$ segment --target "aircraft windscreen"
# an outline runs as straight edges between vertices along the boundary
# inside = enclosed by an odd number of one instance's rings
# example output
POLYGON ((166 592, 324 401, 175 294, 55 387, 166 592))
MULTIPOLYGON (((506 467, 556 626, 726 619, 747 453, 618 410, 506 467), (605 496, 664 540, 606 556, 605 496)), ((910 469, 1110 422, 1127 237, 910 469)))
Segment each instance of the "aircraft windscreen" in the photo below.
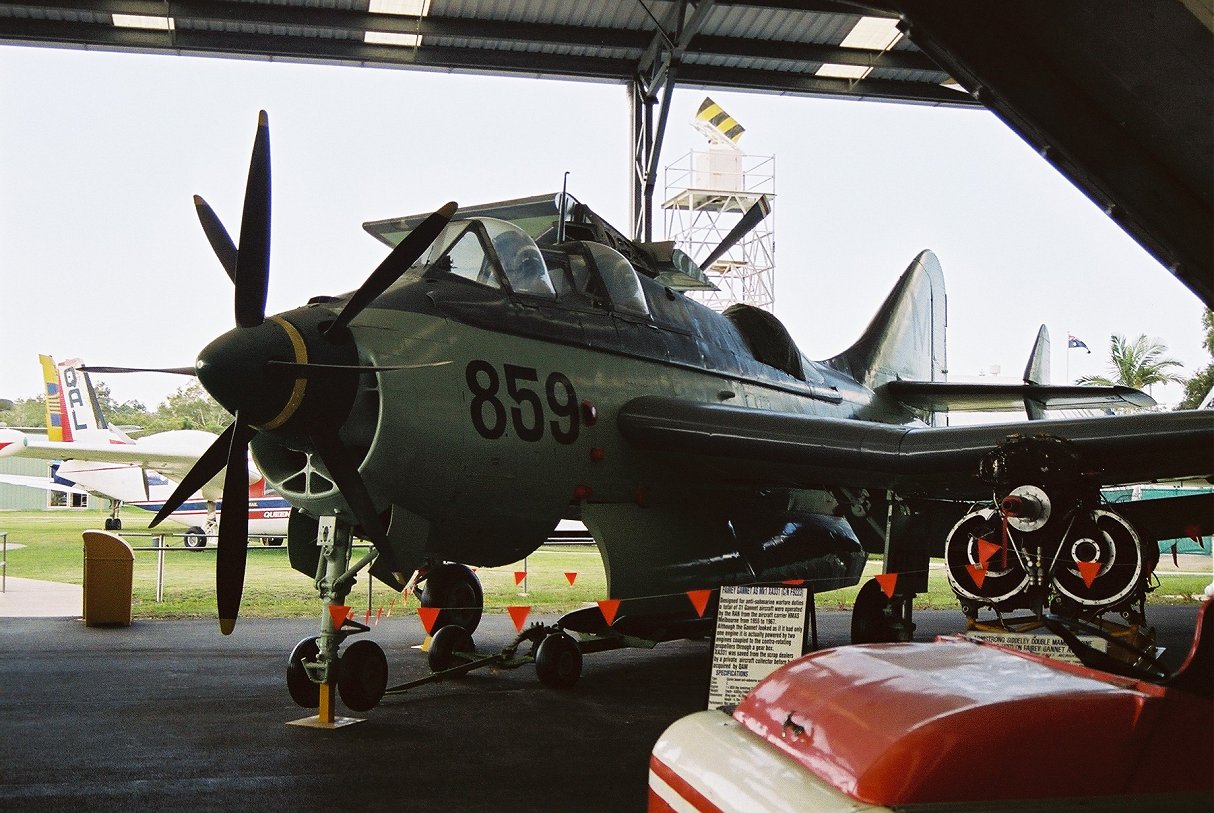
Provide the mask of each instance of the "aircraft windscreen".
POLYGON ((481 218, 482 223, 497 255, 511 288, 517 293, 555 298, 556 293, 540 251, 533 239, 517 226, 508 222, 491 218, 481 218))
POLYGON ((501 288, 494 266, 485 249, 474 223, 469 221, 460 221, 448 224, 436 239, 425 262, 427 266, 436 265, 446 271, 474 282, 496 288, 501 288))
POLYGON ((648 317, 649 311, 638 276, 631 263, 616 251, 599 243, 585 242, 583 244, 590 254, 595 266, 616 310, 634 315, 648 317))
POLYGON ((476 220, 452 222, 446 226, 434 243, 426 260, 426 265, 434 265, 464 278, 494 287, 502 287, 494 268, 500 268, 513 292, 555 299, 556 293, 540 251, 533 240, 520 228, 510 223, 492 218, 481 218, 476 220))

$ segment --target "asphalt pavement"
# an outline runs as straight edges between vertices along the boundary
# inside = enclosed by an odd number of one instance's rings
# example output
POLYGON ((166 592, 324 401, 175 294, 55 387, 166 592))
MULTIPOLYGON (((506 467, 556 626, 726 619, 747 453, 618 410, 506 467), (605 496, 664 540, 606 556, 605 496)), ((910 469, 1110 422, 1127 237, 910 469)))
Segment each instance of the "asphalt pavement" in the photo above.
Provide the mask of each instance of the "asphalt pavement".
MULTIPOLYGON (((329 732, 286 725, 309 714, 290 701, 283 682, 287 655, 297 641, 316 632, 313 621, 242 619, 232 637, 220 636, 215 622, 194 620, 137 621, 130 627, 88 628, 75 618, 4 618, 0 620, 0 810, 293 810, 320 805, 339 810, 420 809, 438 811, 639 811, 645 808, 648 751, 668 723, 706 705, 710 650, 707 641, 666 643, 652 650, 626 650, 587 655, 582 680, 569 692, 542 687, 532 669, 473 673, 462 680, 422 686, 357 716, 366 722, 329 732)), ((428 674, 418 620, 413 613, 382 620, 369 634, 388 652, 391 684, 428 674)), ((1186 653, 1196 607, 1152 607, 1151 616, 1174 663, 1186 653)), ((495 651, 513 639, 514 627, 507 615, 488 615, 476 637, 479 649, 495 651)), ((918 612, 919 639, 957 630, 962 617, 956 611, 918 612)), ((847 612, 820 612, 822 646, 843 644, 849 632, 847 612)))

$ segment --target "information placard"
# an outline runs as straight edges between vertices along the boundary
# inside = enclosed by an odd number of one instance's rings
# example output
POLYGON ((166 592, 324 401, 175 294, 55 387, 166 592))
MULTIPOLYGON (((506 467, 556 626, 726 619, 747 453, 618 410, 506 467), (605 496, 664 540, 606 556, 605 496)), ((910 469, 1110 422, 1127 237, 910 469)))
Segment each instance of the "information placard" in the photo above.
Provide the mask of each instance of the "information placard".
MULTIPOLYGON (((1041 656, 1076 664, 1082 663, 1061 637, 1047 632, 1019 633, 1013 632, 971 631, 965 633, 966 637, 995 644, 1041 656)), ((1096 636, 1079 635, 1079 640, 1102 652, 1108 652, 1108 642, 1096 636)))
POLYGON ((808 608, 808 589, 802 586, 722 586, 717 616, 707 708, 737 704, 755 684, 784 664, 803 654, 808 608))

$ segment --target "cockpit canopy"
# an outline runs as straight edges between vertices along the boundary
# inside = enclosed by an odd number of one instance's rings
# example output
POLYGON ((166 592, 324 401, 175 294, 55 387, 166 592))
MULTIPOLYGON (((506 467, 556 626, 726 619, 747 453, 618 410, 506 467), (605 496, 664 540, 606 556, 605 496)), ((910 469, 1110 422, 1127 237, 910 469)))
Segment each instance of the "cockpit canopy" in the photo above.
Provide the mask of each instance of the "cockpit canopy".
POLYGON ((426 265, 435 265, 456 275, 490 287, 501 288, 503 278, 512 292, 555 299, 556 292, 540 251, 530 236, 520 228, 506 221, 486 217, 472 220, 455 221, 448 224, 434 242, 425 261, 426 265))
POLYGON ((493 288, 506 288, 515 293, 552 299, 588 299, 597 307, 637 317, 649 317, 649 310, 640 280, 634 267, 622 254, 607 246, 591 241, 573 241, 542 251, 522 228, 506 221, 488 217, 450 222, 435 240, 425 261, 426 265, 493 288), (545 252, 550 262, 545 263, 545 252))

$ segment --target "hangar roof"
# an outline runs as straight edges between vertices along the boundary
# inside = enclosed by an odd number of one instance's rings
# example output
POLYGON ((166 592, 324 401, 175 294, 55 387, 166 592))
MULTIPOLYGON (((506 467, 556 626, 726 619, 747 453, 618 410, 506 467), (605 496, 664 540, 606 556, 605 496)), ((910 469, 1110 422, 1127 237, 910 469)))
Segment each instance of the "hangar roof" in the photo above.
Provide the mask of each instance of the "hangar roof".
POLYGON ((1208 0, 1060 0, 1047 3, 961 3, 949 0, 475 0, 0 0, 0 42, 268 59, 622 82, 653 78, 676 61, 679 86, 877 99, 940 105, 986 105, 1022 135, 1207 304, 1214 307, 1214 12, 1208 0))
MULTIPOLYGON (((0 3, 0 41, 59 43, 105 48, 200 55, 228 55, 361 65, 589 79, 624 82, 636 76, 646 61, 654 59, 654 38, 675 35, 681 3, 670 0, 527 0, 276 0, 272 3, 219 0, 29 0, 0 3)), ((843 42, 865 13, 852 3, 829 0, 720 0, 702 3, 695 34, 681 54, 680 86, 747 88, 783 93, 861 96, 933 103, 974 104, 966 93, 941 86, 949 77, 903 36, 886 49, 896 15, 886 10, 878 13, 892 24, 885 41, 843 42)))

